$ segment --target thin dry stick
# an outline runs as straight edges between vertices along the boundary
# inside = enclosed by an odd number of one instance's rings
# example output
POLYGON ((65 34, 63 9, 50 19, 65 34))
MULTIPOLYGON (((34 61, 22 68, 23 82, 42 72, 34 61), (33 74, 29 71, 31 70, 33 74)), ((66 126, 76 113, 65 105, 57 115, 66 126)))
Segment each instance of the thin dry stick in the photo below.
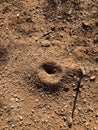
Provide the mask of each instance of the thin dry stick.
POLYGON ((82 79, 83 77, 83 73, 81 69, 80 70, 79 75, 79 79, 77 83, 76 95, 75 98, 73 107, 72 112, 72 119, 74 117, 74 113, 76 106, 78 96, 79 92, 79 87, 80 89, 82 79))

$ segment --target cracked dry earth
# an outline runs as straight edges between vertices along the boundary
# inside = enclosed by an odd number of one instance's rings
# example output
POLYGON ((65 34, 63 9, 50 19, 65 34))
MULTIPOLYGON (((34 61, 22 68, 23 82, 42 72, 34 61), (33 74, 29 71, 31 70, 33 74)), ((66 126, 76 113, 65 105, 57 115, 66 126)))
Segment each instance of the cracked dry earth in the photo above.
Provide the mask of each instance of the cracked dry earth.
POLYGON ((98 0, 20 0, 0 0, 0 130, 98 130, 98 0))

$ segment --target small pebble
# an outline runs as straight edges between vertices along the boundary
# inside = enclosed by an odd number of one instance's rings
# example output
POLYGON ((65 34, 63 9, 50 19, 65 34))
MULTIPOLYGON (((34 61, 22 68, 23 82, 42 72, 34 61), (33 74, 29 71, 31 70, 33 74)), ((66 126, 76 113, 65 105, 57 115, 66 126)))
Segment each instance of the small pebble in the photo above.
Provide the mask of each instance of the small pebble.
POLYGON ((81 111, 81 108, 79 106, 78 111, 81 111))
POLYGON ((12 128, 15 128, 15 125, 13 123, 12 128))
POLYGON ((32 112, 33 113, 36 111, 33 109, 32 112))
POLYGON ((93 130, 98 130, 98 128, 96 127, 94 127, 93 130))
POLYGON ((15 98, 15 101, 18 102, 20 100, 17 98, 15 98))
POLYGON ((82 23, 82 27, 86 30, 88 30, 86 29, 90 27, 90 23, 88 21, 84 21, 82 23))
POLYGON ((98 113, 97 112, 96 117, 98 117, 98 113))
POLYGON ((42 40, 41 42, 41 46, 44 47, 49 47, 50 46, 50 42, 47 40, 42 40))
POLYGON ((62 126, 64 125, 60 124, 60 128, 64 127, 62 126))
POLYGON ((55 118, 55 116, 53 115, 50 116, 53 118, 55 118))
POLYGON ((18 117, 21 119, 19 120, 23 120, 23 117, 22 116, 18 117))
POLYGON ((66 121, 67 119, 66 115, 65 117, 64 115, 63 120, 66 121))
POLYGON ((72 126, 73 121, 71 117, 69 117, 68 116, 67 121, 69 128, 73 127, 72 126))
POLYGON ((83 75, 86 75, 85 68, 83 67, 79 68, 81 69, 83 75))
POLYGON ((96 120, 95 123, 98 124, 98 120, 96 120))
POLYGON ((34 100, 37 102, 38 102, 38 99, 34 100))
POLYGON ((72 87, 76 87, 76 86, 75 82, 72 86, 72 87))
POLYGON ((18 19, 20 15, 17 13, 16 15, 18 19))
POLYGON ((96 77, 97 76, 91 76, 90 79, 91 82, 95 81, 96 77))

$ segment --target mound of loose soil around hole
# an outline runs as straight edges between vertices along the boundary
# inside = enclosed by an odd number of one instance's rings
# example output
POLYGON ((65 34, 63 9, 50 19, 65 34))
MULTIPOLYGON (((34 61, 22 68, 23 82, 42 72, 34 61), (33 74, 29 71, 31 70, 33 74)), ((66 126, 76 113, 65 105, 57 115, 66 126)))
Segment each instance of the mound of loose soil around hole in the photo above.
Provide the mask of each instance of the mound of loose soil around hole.
POLYGON ((98 1, 96 0, 32 0, 34 1, 28 0, 24 1, 14 0, 0 0, 0 130, 80 130, 98 130, 98 1))

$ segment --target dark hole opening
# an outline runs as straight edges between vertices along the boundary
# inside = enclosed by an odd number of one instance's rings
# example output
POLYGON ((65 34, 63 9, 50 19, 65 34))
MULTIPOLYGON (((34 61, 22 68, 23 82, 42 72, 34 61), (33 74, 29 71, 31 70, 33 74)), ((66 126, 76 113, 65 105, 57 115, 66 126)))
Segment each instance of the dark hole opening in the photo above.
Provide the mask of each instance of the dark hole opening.
POLYGON ((55 63, 44 63, 42 66, 46 73, 50 74, 54 74, 61 71, 60 67, 58 65, 57 67, 55 63))

